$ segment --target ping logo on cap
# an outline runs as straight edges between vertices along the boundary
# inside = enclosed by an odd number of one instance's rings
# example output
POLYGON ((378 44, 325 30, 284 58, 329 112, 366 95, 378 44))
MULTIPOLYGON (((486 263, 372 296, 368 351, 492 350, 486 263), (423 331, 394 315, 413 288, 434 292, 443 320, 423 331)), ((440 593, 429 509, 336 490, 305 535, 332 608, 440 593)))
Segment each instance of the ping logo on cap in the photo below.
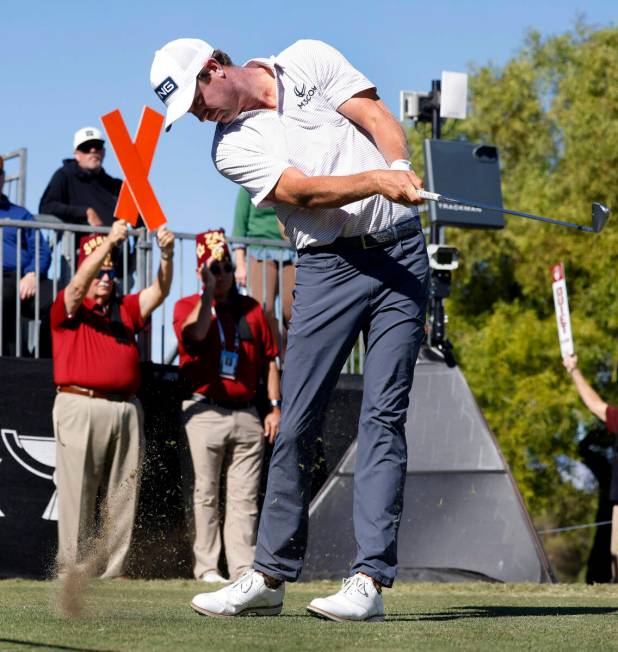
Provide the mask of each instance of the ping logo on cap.
POLYGON ((89 137, 94 138, 95 136, 95 135, 94 131, 90 130, 86 130, 85 133, 86 136, 89 137))
POLYGON ((168 76, 168 77, 163 80, 160 85, 155 88, 155 92, 158 97, 166 104, 170 97, 178 88, 178 86, 172 78, 168 76))

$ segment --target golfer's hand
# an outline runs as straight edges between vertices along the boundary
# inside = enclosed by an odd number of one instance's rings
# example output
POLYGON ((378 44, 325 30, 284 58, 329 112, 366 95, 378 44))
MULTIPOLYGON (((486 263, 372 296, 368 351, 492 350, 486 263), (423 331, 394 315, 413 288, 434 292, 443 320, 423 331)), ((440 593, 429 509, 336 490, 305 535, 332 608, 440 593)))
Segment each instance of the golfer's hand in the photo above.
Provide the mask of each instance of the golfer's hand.
POLYGON ((201 266, 200 272, 202 280, 203 288, 205 294, 212 298, 214 291, 216 283, 215 275, 209 272, 209 267, 208 263, 213 261, 212 257, 201 266))
POLYGON ((125 240, 128 236, 128 227, 127 223, 123 220, 115 220, 112 225, 111 230, 108 236, 110 243, 114 246, 118 245, 125 240))
POLYGON ((568 355, 563 357, 563 363, 565 368, 569 374, 573 372, 577 367, 577 355, 568 355))
POLYGON ((35 272, 29 272, 23 276, 20 280, 19 285, 19 291, 20 299, 23 300, 31 298, 35 295, 36 291, 36 276, 35 272))
POLYGON ((264 436, 268 441, 271 445, 273 443, 278 433, 281 414, 280 409, 275 407, 271 411, 265 418, 264 423, 264 436))
POLYGON ((376 171, 379 193, 386 198, 394 202, 406 205, 419 204, 424 201, 415 193, 416 189, 423 188, 423 182, 415 173, 410 171, 388 170, 380 170, 376 171))
POLYGON ((175 238, 174 234, 170 231, 163 225, 159 227, 157 234, 157 241, 160 249, 163 256, 169 258, 173 256, 174 250, 174 244, 175 238))

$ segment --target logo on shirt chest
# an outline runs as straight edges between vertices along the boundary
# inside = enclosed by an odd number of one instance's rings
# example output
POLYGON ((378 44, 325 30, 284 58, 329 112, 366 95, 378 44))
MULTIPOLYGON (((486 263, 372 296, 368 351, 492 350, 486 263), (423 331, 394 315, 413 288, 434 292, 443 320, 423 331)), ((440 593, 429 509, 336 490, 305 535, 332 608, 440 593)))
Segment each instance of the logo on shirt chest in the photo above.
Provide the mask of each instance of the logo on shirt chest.
POLYGON ((317 92, 317 86, 315 85, 306 92, 306 87, 303 83, 303 87, 299 90, 295 85, 294 91, 297 96, 303 98, 297 105, 301 110, 309 104, 313 97, 317 92))

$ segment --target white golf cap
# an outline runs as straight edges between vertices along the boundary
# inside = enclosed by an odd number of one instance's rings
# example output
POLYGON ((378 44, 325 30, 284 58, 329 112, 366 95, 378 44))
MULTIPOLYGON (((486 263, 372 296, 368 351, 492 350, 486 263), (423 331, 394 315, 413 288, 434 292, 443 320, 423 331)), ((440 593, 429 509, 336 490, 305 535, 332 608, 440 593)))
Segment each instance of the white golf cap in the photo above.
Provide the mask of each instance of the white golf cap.
POLYGON ((161 49, 156 51, 150 73, 150 83, 156 95, 163 101, 167 108, 165 123, 165 128, 169 129, 172 124, 189 110, 194 99, 197 76, 202 69, 205 63, 213 54, 214 48, 206 42, 200 39, 182 38, 167 43, 161 49))
POLYGON ((105 142, 104 134, 98 128, 94 127, 84 127, 75 132, 73 142, 73 146, 76 150, 78 146, 90 140, 97 140, 105 142))

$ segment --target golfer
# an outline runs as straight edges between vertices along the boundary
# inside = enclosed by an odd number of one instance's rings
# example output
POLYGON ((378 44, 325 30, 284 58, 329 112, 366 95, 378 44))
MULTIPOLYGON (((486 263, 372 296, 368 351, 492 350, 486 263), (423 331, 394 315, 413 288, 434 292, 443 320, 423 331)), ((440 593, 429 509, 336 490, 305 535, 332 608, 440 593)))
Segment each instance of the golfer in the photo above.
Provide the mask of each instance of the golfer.
POLYGON ((377 95, 375 86, 331 46, 316 40, 300 40, 270 59, 252 59, 243 66, 233 65, 228 55, 197 39, 178 39, 155 53, 150 80, 155 93, 167 105, 166 128, 188 111, 202 121, 218 122, 211 153, 219 173, 247 189, 256 208, 273 205, 299 255, 295 293, 282 388, 282 417, 269 472, 267 491, 260 521, 253 569, 225 589, 195 596, 191 607, 208 616, 275 615, 281 613, 285 582, 296 582, 301 572, 306 547, 313 450, 321 416, 342 367, 361 331, 365 339, 364 393, 359 425, 353 513, 357 555, 339 593, 312 601, 307 609, 314 615, 338 621, 383 620, 382 587, 392 587, 397 568, 397 534, 401 518, 407 454, 404 428, 415 363, 423 335, 428 282, 428 260, 419 218, 413 205, 420 202, 416 191, 423 183, 410 169, 405 133, 377 95))

